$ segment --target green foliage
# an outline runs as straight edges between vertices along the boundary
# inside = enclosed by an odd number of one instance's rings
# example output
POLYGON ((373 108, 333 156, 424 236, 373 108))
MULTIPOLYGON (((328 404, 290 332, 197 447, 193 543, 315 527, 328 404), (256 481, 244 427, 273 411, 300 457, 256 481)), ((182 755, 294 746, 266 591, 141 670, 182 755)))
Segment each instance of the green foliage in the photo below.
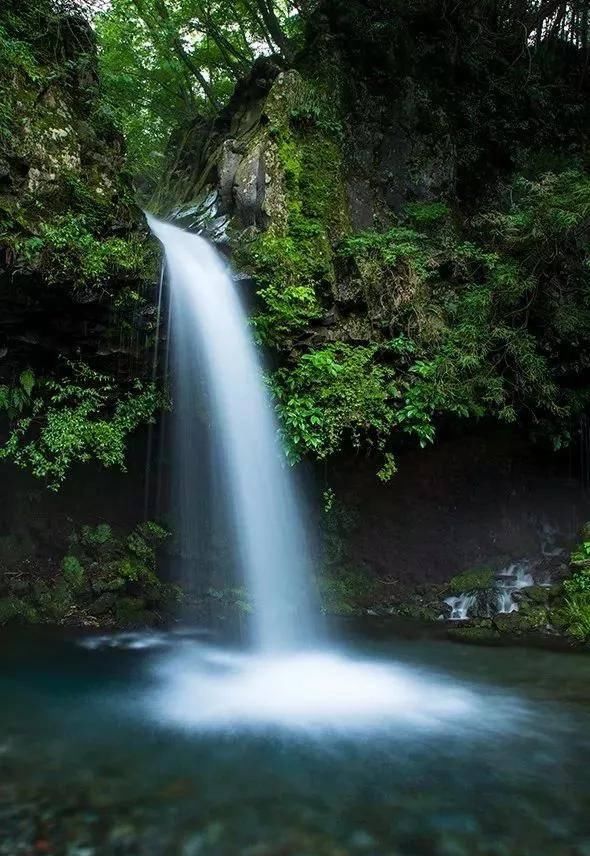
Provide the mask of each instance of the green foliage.
POLYGON ((580 541, 571 553, 570 562, 571 575, 562 583, 562 595, 551 617, 553 623, 578 641, 588 641, 590 637, 590 541, 588 537, 590 533, 588 525, 582 528, 580 541))
POLYGON ((445 203, 438 201, 432 202, 421 202, 407 203, 404 209, 408 218, 416 227, 421 228, 437 225, 449 215, 450 211, 449 207, 445 203))
POLYGON ((73 532, 69 540, 69 550, 61 561, 57 575, 28 577, 19 574, 19 596, 9 595, 0 599, 0 624, 17 621, 59 624, 99 619, 103 622, 116 622, 121 625, 138 624, 153 620, 153 611, 167 609, 180 599, 179 589, 159 581, 156 570, 156 550, 169 534, 164 528, 150 521, 138 525, 129 535, 114 533, 109 524, 85 525, 73 532))
POLYGON ((286 446, 290 459, 297 460, 309 451, 321 460, 336 452, 347 438, 358 446, 362 437, 371 436, 376 446, 381 446, 395 422, 394 400, 399 396, 392 370, 376 360, 377 346, 361 348, 342 344, 335 344, 303 355, 295 369, 282 369, 275 373, 272 384, 283 429, 286 446))
POLYGON ((112 529, 110 525, 105 523, 101 523, 94 527, 87 525, 83 525, 79 538, 80 543, 85 547, 90 549, 99 548, 112 543, 114 539, 112 529))
POLYGON ((35 383, 35 378, 33 373, 29 368, 21 373, 18 383, 14 386, 0 385, 0 411, 4 410, 7 414, 10 420, 16 419, 27 407, 31 405, 31 397, 35 383))
POLYGON ((383 457, 384 458, 383 463, 377 474, 378 478, 383 482, 388 482, 397 473, 397 462, 395 456, 390 452, 386 452, 383 457))
POLYGON ((96 284, 112 277, 130 277, 148 279, 154 268, 153 246, 137 234, 127 238, 99 238, 89 228, 87 215, 68 213, 39 223, 38 234, 32 237, 13 239, 13 246, 22 263, 44 271, 48 282, 71 282, 76 286, 96 284))
POLYGON ((563 588, 567 595, 575 600, 579 596, 588 596, 590 599, 590 540, 582 540, 576 547, 572 553, 570 559, 570 564, 572 571, 571 576, 563 582, 563 588))
POLYGON ((318 317, 319 307, 313 284, 321 280, 325 274, 325 266, 322 262, 322 257, 310 252, 309 244, 290 236, 281 237, 268 233, 263 233, 251 243, 243 247, 240 258, 246 269, 255 272, 266 310, 255 319, 255 329, 261 340, 267 343, 282 346, 295 334, 306 328, 311 320, 318 317))
POLYGON ((565 254, 569 252, 587 253, 587 233, 590 226, 590 176, 578 170, 569 169, 558 174, 548 173, 533 181, 522 178, 516 179, 511 192, 511 205, 507 211, 495 213, 482 217, 482 222, 491 227, 495 241, 501 245, 507 245, 519 253, 565 254))
POLYGON ((581 642, 590 640, 590 593, 588 590, 570 594, 565 598, 558 614, 558 625, 576 640, 581 642))
POLYGON ((40 621, 45 623, 62 624, 74 610, 75 602, 74 591, 63 576, 52 583, 48 583, 41 580, 37 581, 34 586, 32 600, 35 605, 35 609, 40 621))
POLYGON ((62 577, 70 591, 78 591, 84 587, 86 580, 86 575, 85 571, 77 557, 72 555, 66 555, 62 561, 61 572, 62 570, 62 577))
MULTIPOLYGON (((107 467, 116 466, 125 470, 125 453, 127 437, 141 424, 153 420, 154 413, 162 402, 153 384, 145 385, 136 380, 127 391, 121 391, 112 378, 95 372, 83 363, 66 363, 70 376, 59 381, 52 379, 37 379, 35 397, 28 396, 19 413, 14 412, 14 393, 0 400, 12 406, 13 423, 10 435, 0 450, 0 458, 11 459, 19 466, 30 471, 37 477, 45 480, 50 488, 58 490, 74 463, 95 460, 107 467)), ((33 393, 33 387, 27 379, 27 384, 33 393)))
POLYGON ((318 577, 318 586, 322 611, 327 614, 338 615, 351 615, 358 614, 366 603, 371 601, 371 596, 376 584, 366 573, 349 569, 325 573, 318 577))
POLYGON ((15 621, 21 621, 24 623, 36 623, 38 616, 36 609, 24 599, 16 597, 4 597, 0 599, 0 626, 15 621))
POLYGON ((380 345, 335 343, 300 356, 294 367, 280 369, 272 381, 290 455, 295 459, 308 452, 323 459, 351 441, 386 450, 396 431, 414 436, 422 446, 434 440, 438 421, 444 415, 473 420, 489 416, 510 423, 526 413, 536 432, 552 436, 555 445, 563 443, 567 429, 590 402, 590 389, 578 381, 590 359, 590 326, 588 177, 570 172, 560 176, 546 176, 534 183, 517 182, 510 210, 478 218, 482 242, 466 241, 448 221, 443 229, 434 232, 429 226, 447 215, 446 205, 417 203, 406 212, 416 227, 396 226, 383 233, 371 231, 347 237, 336 246, 337 277, 347 281, 358 302, 363 302, 380 345), (563 338, 565 329, 574 340, 563 338), (572 352, 574 342, 581 350, 572 352))

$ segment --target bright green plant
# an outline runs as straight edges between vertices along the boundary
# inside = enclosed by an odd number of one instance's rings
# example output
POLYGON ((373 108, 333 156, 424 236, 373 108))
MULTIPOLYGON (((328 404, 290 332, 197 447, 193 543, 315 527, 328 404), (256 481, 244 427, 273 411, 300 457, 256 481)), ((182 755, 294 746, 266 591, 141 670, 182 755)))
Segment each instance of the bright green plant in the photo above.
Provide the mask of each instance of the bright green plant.
POLYGON ((61 572, 62 570, 62 577, 71 591, 78 591, 84 587, 86 580, 86 573, 77 557, 72 555, 66 555, 62 561, 61 572))
POLYGON ((374 443, 379 447, 395 423, 394 401, 399 395, 392 370, 376 360, 377 346, 362 348, 339 344, 305 354, 293 370, 282 369, 275 373, 272 383, 282 424, 287 451, 291 460, 297 460, 309 451, 322 460, 333 453, 348 439, 358 446, 361 436, 372 435, 374 443))
POLYGON ((0 458, 11 459, 19 466, 29 470, 37 477, 45 480, 50 488, 56 490, 63 482, 74 463, 96 460, 106 467, 116 466, 125 470, 125 451, 127 438, 141 423, 150 422, 162 401, 154 386, 135 381, 128 390, 121 391, 112 378, 99 374, 83 363, 68 363, 69 376, 60 381, 52 379, 38 379, 35 387, 27 380, 31 393, 26 402, 26 407, 13 421, 11 433, 0 451, 0 458))
POLYGON ((559 623, 567 632, 579 642, 590 640, 590 592, 587 588, 586 590, 567 595, 558 613, 559 623))

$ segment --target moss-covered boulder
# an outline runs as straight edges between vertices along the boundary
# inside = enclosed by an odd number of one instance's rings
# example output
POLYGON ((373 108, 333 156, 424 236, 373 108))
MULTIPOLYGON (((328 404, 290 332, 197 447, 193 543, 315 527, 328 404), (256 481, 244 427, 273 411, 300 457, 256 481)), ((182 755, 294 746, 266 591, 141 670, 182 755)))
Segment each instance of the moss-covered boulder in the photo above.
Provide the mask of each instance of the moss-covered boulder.
POLYGON ((495 573, 491 570, 483 568, 464 572, 453 577, 448 583, 447 590, 449 595, 458 595, 468 592, 481 592, 492 588, 495 580, 495 573))
POLYGON ((50 562, 46 568, 24 562, 20 570, 0 578, 0 625, 17 622, 83 626, 109 626, 133 627, 153 624, 165 619, 175 610, 180 598, 180 590, 159 579, 156 570, 156 549, 167 535, 165 530, 153 523, 139 524, 129 535, 116 534, 107 523, 82 527, 71 535, 68 553, 56 564, 50 562))
POLYGON ((545 630, 548 622, 548 614, 544 607, 536 605, 531 605, 529 609, 510 612, 494 616, 493 621, 494 626, 500 633, 510 635, 521 635, 545 630))

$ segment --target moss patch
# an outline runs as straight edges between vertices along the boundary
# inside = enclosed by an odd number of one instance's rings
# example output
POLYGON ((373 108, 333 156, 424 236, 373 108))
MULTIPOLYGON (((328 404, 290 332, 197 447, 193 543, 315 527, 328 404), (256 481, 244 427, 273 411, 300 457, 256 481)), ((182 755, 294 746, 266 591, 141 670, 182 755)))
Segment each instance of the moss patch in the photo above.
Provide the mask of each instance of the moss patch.
POLYGON ((166 531, 153 522, 138 525, 129 535, 115 534, 109 525, 85 526, 71 535, 68 553, 64 556, 54 574, 44 577, 25 571, 4 579, 4 586, 9 589, 0 600, 0 625, 15 622, 62 624, 137 626, 141 624, 152 624, 178 602, 181 594, 177 588, 161 581, 156 572, 156 547, 167 535, 166 531), (10 592, 11 588, 18 591, 18 595, 10 592))
POLYGON ((471 592, 482 591, 493 587, 495 576, 494 572, 488 569, 476 569, 478 570, 468 571, 455 576, 449 581, 448 588, 449 595, 458 595, 467 592, 471 592))
POLYGON ((265 161, 272 185, 280 184, 281 190, 273 192, 269 231, 253 236, 245 234, 236 247, 236 264, 256 278, 265 308, 253 321, 261 341, 281 349, 289 349, 310 323, 320 317, 322 299, 334 281, 333 245, 347 230, 349 223, 343 174, 341 146, 334 137, 335 130, 322 112, 327 104, 318 96, 322 86, 305 80, 294 71, 280 76, 270 93, 264 109, 269 124, 265 144, 265 161))

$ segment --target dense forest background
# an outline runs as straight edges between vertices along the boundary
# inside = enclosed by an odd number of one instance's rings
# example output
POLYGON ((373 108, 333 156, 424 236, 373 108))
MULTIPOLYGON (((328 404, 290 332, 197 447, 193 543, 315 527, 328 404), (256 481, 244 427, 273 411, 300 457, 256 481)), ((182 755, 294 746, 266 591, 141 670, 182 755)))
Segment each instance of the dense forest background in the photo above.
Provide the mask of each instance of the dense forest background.
MULTIPOLYGON (((310 0, 298 2, 189 0, 8 0, 0 12, 0 401, 3 417, 1 455, 10 474, 19 468, 53 491, 66 488, 82 466, 126 467, 128 443, 170 407, 157 309, 158 258, 140 214, 142 206, 218 239, 255 295, 252 324, 258 342, 270 355, 269 379, 290 460, 321 462, 324 504, 332 513, 359 482, 345 476, 351 460, 369 462, 373 498, 423 449, 466 434, 510 438, 508 448, 536 448, 547 462, 555 450, 568 450, 586 468, 590 393, 590 177, 588 169, 590 3, 553 0, 411 0, 310 0)), ((164 537, 159 529, 141 535, 150 556, 145 580, 153 582, 151 537, 164 537)), ((98 548, 88 534, 78 537, 78 553, 98 548)), ((489 458, 511 459, 493 439, 489 458)), ((115 548, 118 563, 129 559, 128 542, 115 548)), ((128 598, 139 597, 132 576, 123 584, 128 598)), ((13 541, 5 550, 7 567, 16 553, 13 541)), ((38 549, 29 539, 18 558, 38 549)), ((342 511, 334 530, 350 526, 342 511)))

